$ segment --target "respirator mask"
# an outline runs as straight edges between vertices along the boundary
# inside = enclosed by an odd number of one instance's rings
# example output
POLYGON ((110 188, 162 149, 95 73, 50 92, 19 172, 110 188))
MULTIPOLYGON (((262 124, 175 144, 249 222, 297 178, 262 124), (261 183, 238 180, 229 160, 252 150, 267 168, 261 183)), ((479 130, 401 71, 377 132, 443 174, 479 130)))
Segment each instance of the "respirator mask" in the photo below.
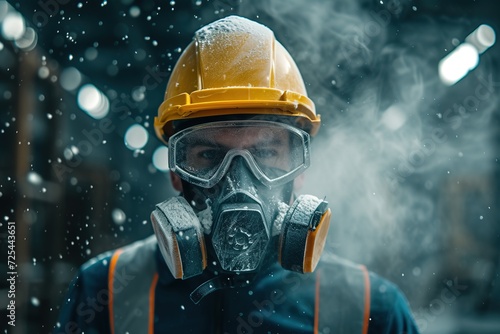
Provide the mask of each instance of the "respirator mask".
POLYGON ((309 166, 309 134, 289 125, 270 121, 240 120, 208 123, 187 128, 177 133, 169 139, 169 166, 183 181, 183 196, 174 197, 157 205, 151 215, 151 219, 161 252, 173 276, 179 279, 184 279, 201 274, 207 267, 216 274, 215 278, 203 284, 190 295, 195 303, 215 289, 248 284, 254 274, 276 260, 286 269, 303 273, 314 271, 324 247, 331 214, 326 202, 311 195, 301 195, 292 202, 293 180, 309 166))

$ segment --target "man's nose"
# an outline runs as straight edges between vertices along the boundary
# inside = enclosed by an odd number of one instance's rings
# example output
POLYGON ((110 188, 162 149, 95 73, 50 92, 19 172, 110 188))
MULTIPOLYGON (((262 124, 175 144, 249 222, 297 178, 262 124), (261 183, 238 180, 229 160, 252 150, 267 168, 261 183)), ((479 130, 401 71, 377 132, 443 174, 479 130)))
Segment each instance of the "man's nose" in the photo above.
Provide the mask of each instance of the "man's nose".
POLYGON ((235 187, 239 187, 239 188, 247 186, 254 186, 255 182, 258 180, 249 167, 247 162, 243 156, 237 156, 232 159, 229 170, 228 169, 227 177, 233 182, 235 187))

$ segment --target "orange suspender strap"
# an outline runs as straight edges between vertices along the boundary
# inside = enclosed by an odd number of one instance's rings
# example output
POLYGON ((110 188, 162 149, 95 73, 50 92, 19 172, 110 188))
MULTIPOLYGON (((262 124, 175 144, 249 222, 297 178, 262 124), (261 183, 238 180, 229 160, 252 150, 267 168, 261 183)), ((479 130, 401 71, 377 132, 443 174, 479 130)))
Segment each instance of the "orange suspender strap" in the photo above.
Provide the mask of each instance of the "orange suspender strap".
POLYGON ((111 334, 115 334, 114 327, 114 323, 113 318, 114 314, 113 305, 114 301, 113 300, 114 291, 113 286, 115 269, 117 261, 123 249, 119 249, 114 252, 114 253, 111 259, 108 276, 108 280, 109 302, 108 306, 109 310, 109 317, 111 334))
POLYGON ((319 311, 320 287, 320 270, 317 270, 316 276, 315 289, 315 297, 314 318, 314 334, 318 334, 319 318, 319 311))
POLYGON ((368 334, 370 311, 370 285, 369 274, 365 266, 356 266, 339 262, 340 263, 328 263, 317 270, 315 290, 314 331, 315 334, 327 333, 355 333, 368 334))
POLYGON ((156 287, 158 280, 159 276, 158 273, 155 273, 150 287, 149 300, 149 317, 148 334, 154 334, 154 324, 155 304, 155 295, 156 287))
POLYGON ((158 279, 154 254, 156 245, 156 240, 153 235, 151 238, 136 242, 117 251, 113 254, 110 265, 108 279, 108 288, 110 293, 109 300, 110 328, 112 334, 137 333, 154 333, 154 316, 155 292, 158 279))
POLYGON ((362 334, 367 334, 368 332, 369 323, 370 319, 370 305, 371 301, 370 296, 371 286, 370 284, 369 273, 367 269, 364 265, 360 265, 361 269, 363 273, 364 283, 364 306, 363 323, 363 327, 362 334))

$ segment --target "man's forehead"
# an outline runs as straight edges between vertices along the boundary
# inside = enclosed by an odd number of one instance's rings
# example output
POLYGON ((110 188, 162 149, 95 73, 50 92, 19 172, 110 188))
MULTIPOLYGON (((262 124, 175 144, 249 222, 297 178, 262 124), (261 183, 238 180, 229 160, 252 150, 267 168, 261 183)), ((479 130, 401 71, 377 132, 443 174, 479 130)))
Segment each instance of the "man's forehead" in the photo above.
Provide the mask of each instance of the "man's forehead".
POLYGON ((274 127, 230 127, 226 128, 219 128, 211 132, 200 133, 200 139, 211 140, 226 146, 237 146, 244 145, 244 146, 257 144, 261 145, 265 144, 280 145, 288 142, 289 133, 286 130, 274 127))
POLYGON ((255 126, 249 127, 242 126, 240 127, 235 127, 219 128, 217 131, 217 136, 245 136, 255 138, 264 139, 268 139, 281 137, 285 137, 288 131, 275 127, 264 126, 260 127, 255 126))

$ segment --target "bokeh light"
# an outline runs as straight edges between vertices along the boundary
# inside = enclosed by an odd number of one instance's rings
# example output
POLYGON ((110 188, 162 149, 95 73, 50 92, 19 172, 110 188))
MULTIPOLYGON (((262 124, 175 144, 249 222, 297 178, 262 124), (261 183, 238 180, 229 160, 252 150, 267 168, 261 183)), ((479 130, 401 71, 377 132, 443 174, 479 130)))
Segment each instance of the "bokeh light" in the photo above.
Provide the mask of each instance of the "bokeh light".
POLYGON ((143 148, 147 144, 149 137, 147 130, 143 126, 138 124, 134 124, 128 128, 125 134, 125 144, 129 149, 133 150, 137 150, 143 148))

